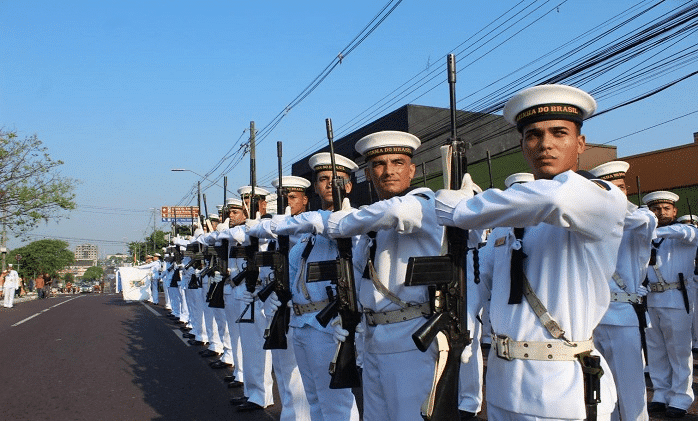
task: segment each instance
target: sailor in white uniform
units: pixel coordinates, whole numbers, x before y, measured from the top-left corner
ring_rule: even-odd
[[[646,194],[642,199],[656,215],[659,222],[657,230],[657,239],[652,242],[652,255],[648,271],[649,291],[647,302],[651,323],[651,327],[647,329],[648,366],[654,392],[652,400],[648,405],[648,413],[665,412],[668,417],[675,418],[683,417],[693,401],[694,395],[692,388],[693,378],[693,362],[690,333],[692,318],[687,286],[692,277],[694,269],[694,261],[698,244],[698,229],[691,225],[674,223],[677,212],[675,204],[679,199],[678,195],[664,190]]]
[[[594,332],[595,345],[609,364],[616,383],[618,399],[618,406],[612,415],[612,420],[648,420],[646,388],[644,378],[644,365],[641,342],[641,330],[646,329],[645,311],[641,301],[648,291],[642,284],[646,277],[650,254],[651,242],[656,236],[657,219],[647,207],[639,207],[628,201],[623,233],[615,272],[608,281],[611,292],[611,302],[608,310]],[[627,196],[625,176],[630,164],[622,161],[612,161],[600,165],[590,170],[591,175],[614,184]]]
[[[338,256],[336,242],[323,235],[323,219],[328,218],[333,208],[331,159],[329,153],[324,152],[313,155],[308,162],[314,173],[313,189],[321,201],[321,210],[301,213],[291,217],[276,217],[271,220],[272,230],[278,235],[289,235],[294,242],[289,254],[289,272],[292,308],[290,324],[294,333],[292,341],[306,396],[310,406],[310,415],[312,420],[337,421],[359,421],[359,413],[355,398],[350,389],[329,389],[331,377],[328,371],[328,366],[338,346],[333,339],[333,326],[322,327],[315,316],[330,303],[326,290],[331,281],[306,282],[307,264],[313,262],[333,260]],[[340,155],[335,154],[336,173],[350,182],[352,172],[359,167],[352,161]],[[363,270],[366,261],[354,254],[354,264],[360,266],[359,273]],[[345,186],[346,193],[351,193],[352,184],[348,182]]]
[[[151,283],[152,303],[159,306],[159,286],[162,275],[162,268],[161,253],[153,253],[153,262]]]
[[[293,338],[295,334],[295,329],[289,325],[286,335],[287,345],[286,349],[271,349],[273,370],[276,378],[282,405],[280,420],[287,421],[311,420],[310,411],[301,375],[296,358],[293,345]],[[308,201],[305,191],[310,186],[310,182],[304,178],[293,176],[283,176],[282,185],[289,206],[281,213],[273,216],[284,220],[286,211],[290,215],[295,215],[305,211]],[[278,237],[271,229],[272,218],[267,218],[249,229],[248,234],[250,236],[268,240],[278,244]],[[275,291],[264,302],[264,311],[267,321],[268,328],[281,303]],[[295,243],[296,237],[291,239],[289,235],[289,250]],[[278,178],[272,181],[273,187],[278,189]],[[314,358],[320,358],[315,352]]]
[[[412,256],[430,256],[439,254],[443,230],[437,223],[434,211],[434,192],[427,188],[409,188],[416,169],[411,159],[413,152],[422,144],[417,137],[409,133],[394,131],[382,131],[364,137],[355,144],[355,149],[367,159],[366,178],[370,179],[380,200],[370,205],[351,211],[340,210],[331,214],[327,222],[327,232],[330,237],[347,237],[375,232],[375,256],[371,256],[370,279],[363,278],[359,290],[359,300],[364,312],[367,329],[364,335],[365,345],[363,365],[363,390],[364,420],[421,420],[420,407],[431,389],[437,350],[435,343],[425,352],[419,351],[411,337],[425,322],[424,316],[430,312],[428,289],[424,286],[405,286],[405,277],[408,259]]]
[[[436,213],[441,224],[469,229],[495,227],[480,255],[481,277],[492,293],[490,313],[493,335],[486,380],[487,387],[488,419],[494,420],[555,418],[553,419],[587,419],[581,358],[597,374],[594,364],[598,361],[605,374],[601,377],[598,419],[609,419],[616,399],[613,379],[607,366],[593,346],[592,333],[610,304],[610,293],[607,281],[615,270],[617,254],[621,239],[627,200],[620,190],[603,181],[589,179],[576,173],[578,156],[585,150],[585,138],[580,132],[581,122],[595,111],[596,104],[592,97],[577,88],[560,85],[543,85],[524,90],[508,101],[504,109],[504,118],[516,127],[522,135],[522,152],[537,180],[512,186],[506,190],[490,189],[473,197],[471,176],[465,175],[462,190],[440,190],[436,195]]]

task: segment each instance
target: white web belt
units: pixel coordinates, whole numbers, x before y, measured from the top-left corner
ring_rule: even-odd
[[[497,356],[507,360],[520,359],[546,361],[577,361],[577,354],[590,351],[594,349],[593,340],[575,342],[555,341],[513,341],[508,336],[493,334],[492,341]]]

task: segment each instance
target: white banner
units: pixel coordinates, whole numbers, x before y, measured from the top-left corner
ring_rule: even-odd
[[[139,301],[152,300],[151,284],[152,268],[126,267],[119,267],[117,273],[117,278],[119,279],[124,301]]]

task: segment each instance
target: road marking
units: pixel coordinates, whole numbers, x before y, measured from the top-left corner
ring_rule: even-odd
[[[41,311],[20,321],[12,325],[11,326],[11,327],[15,327],[38,316],[43,313],[53,308],[80,297],[75,297],[62,302],[61,302]]]
[[[185,345],[190,346],[187,339],[186,339],[180,335],[181,332],[182,331],[173,329],[172,331],[173,331],[178,338],[182,340],[182,341]]]
[[[140,303],[154,314],[157,316],[161,316],[161,314],[143,302],[141,301]]]

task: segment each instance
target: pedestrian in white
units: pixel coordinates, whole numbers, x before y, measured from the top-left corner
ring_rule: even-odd
[[[8,269],[6,274],[4,283],[3,287],[4,297],[4,307],[8,308],[12,308],[15,294],[15,290],[19,287],[19,277],[17,272],[13,268],[13,264],[8,264]]]

